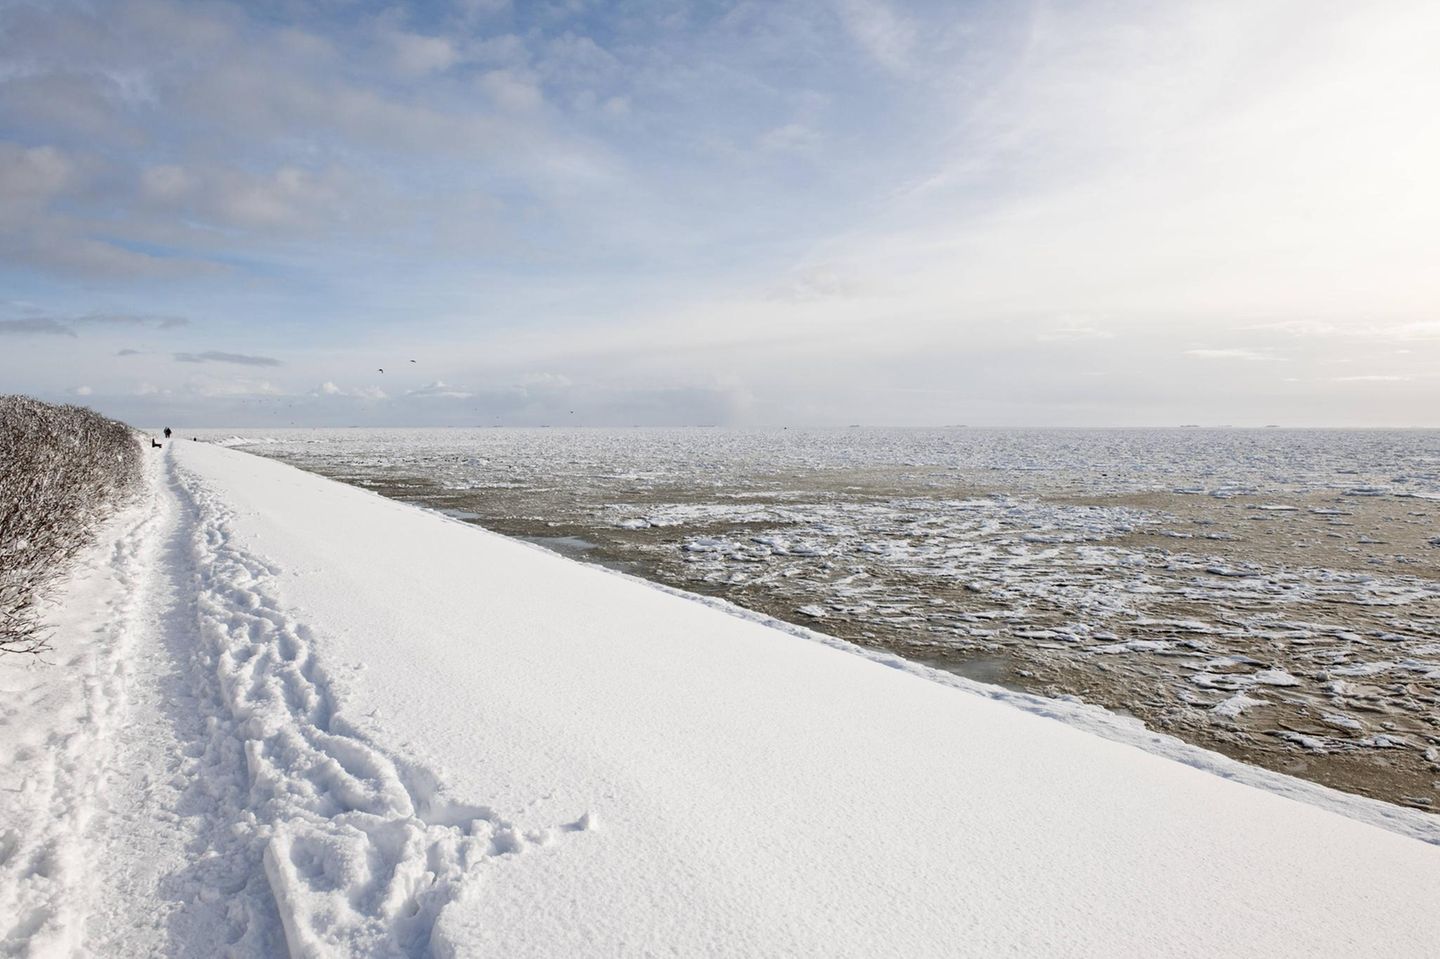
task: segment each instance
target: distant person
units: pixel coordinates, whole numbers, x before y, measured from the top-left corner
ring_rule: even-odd
[[[167,440],[171,438],[172,433],[171,429],[167,427],[168,428],[164,428],[163,433],[164,436]]]

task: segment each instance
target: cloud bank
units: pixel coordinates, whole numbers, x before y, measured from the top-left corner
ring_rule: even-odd
[[[667,4],[664,13],[634,18],[571,4],[447,3],[358,7],[123,0],[101,6],[61,0],[0,7],[0,275],[0,373],[8,387],[54,397],[83,382],[102,410],[230,424],[285,422],[875,423],[1124,424],[1206,421],[1433,425],[1440,405],[1440,131],[1430,118],[1440,97],[1440,7],[1416,0],[1370,5],[1321,0],[997,4],[844,0]]]

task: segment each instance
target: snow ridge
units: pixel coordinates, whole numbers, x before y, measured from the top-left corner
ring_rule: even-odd
[[[913,675],[1077,728],[1096,736],[1135,747],[1152,754],[1210,773],[1440,847],[1440,816],[1349,793],[1244,763],[1149,728],[1141,720],[1115,713],[1072,696],[1049,698],[976,681],[880,650],[874,650],[743,607],[721,598],[691,593],[617,570],[596,566],[603,574],[628,579],[653,589],[690,600],[735,617],[812,641]],[[526,543],[529,548],[544,550],[543,546]]]
[[[447,903],[471,893],[485,858],[520,853],[528,843],[545,844],[561,833],[588,828],[583,822],[525,834],[487,806],[453,801],[435,775],[377,749],[337,714],[329,679],[313,654],[314,639],[304,624],[287,615],[274,598],[275,568],[233,542],[230,511],[193,478],[173,467],[174,486],[194,520],[192,544],[199,599],[198,682],[208,686],[214,706],[204,779],[225,792],[236,834],[248,836],[249,856],[261,859],[290,955],[296,959],[337,954],[410,957],[449,952],[448,944],[432,940],[437,919]],[[249,934],[250,918],[264,903],[241,908],[232,904],[232,954],[264,953],[263,942]]]

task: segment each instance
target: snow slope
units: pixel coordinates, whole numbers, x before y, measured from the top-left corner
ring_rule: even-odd
[[[761,622],[238,451],[182,441],[154,457],[151,500],[114,524],[109,545],[73,576],[55,619],[63,662],[48,671],[5,665],[0,755],[23,785],[0,795],[0,954],[389,956],[744,955],[1431,955],[1440,935],[1440,831],[1432,818],[1243,767],[1082,707],[1007,694]]]

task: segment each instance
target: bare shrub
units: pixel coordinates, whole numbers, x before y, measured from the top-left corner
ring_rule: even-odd
[[[141,481],[139,436],[128,426],[82,407],[50,405],[24,396],[0,395],[0,653],[41,653],[49,647],[38,622],[38,606],[46,589],[55,583],[81,549],[91,542],[100,523],[138,490]]]

